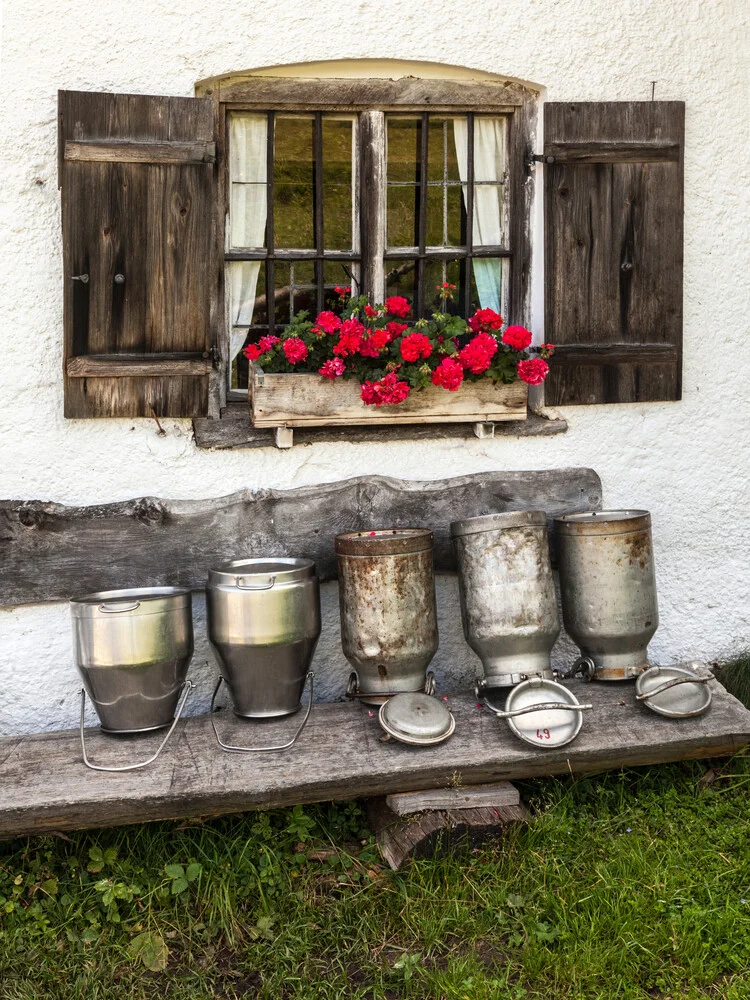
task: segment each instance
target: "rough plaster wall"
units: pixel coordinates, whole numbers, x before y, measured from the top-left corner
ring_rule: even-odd
[[[266,0],[250,5],[240,0],[186,0],[170,5],[143,0],[40,3],[11,1],[4,6],[2,134],[2,320],[0,338],[0,497],[40,498],[72,503],[98,503],[145,495],[179,498],[218,496],[243,487],[292,487],[371,473],[422,479],[490,470],[586,465],[595,468],[603,480],[605,505],[647,507],[653,514],[662,625],[651,647],[656,660],[722,655],[750,645],[750,588],[747,487],[750,452],[747,393],[750,350],[747,325],[748,223],[747,29],[740,0],[625,0],[615,6],[604,0],[477,0],[460,8],[443,0],[343,4],[338,0]],[[565,408],[568,434],[545,439],[501,439],[447,444],[320,445],[277,451],[200,452],[194,448],[189,422],[170,422],[163,440],[149,421],[64,421],[61,413],[62,275],[56,163],[56,89],[61,88],[190,95],[196,81],[227,72],[319,59],[424,60],[446,64],[445,74],[460,75],[457,65],[534,82],[549,100],[648,99],[655,79],[657,98],[687,101],[685,232],[685,329],[684,400],[678,403]],[[6,733],[74,725],[78,682],[72,665],[67,609],[60,604],[0,611],[1,726]],[[472,654],[463,646],[450,580],[441,585],[441,669],[473,677]],[[327,589],[327,646],[337,666],[322,670],[324,693],[334,696],[346,671],[336,647],[335,593]],[[535,332],[542,335],[540,234],[537,204],[534,280]],[[198,614],[196,668],[209,659]],[[211,670],[203,667],[197,704],[205,705]],[[402,76],[403,68],[385,66],[383,72]]]

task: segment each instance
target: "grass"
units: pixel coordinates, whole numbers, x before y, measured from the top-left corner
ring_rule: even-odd
[[[479,849],[439,852],[394,874],[382,868],[360,804],[323,805],[199,822],[172,822],[0,843],[0,1000],[150,1000],[154,998],[305,1000],[428,998],[452,1000],[684,1000],[750,999],[750,755],[726,761],[696,762],[609,773],[591,777],[529,781],[520,786],[536,817],[533,823]],[[740,695],[750,672],[747,659],[725,668],[721,679]]]

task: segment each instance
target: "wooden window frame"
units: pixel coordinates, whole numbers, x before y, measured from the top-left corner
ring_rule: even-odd
[[[385,79],[312,79],[281,77],[233,76],[211,80],[196,86],[196,95],[214,100],[218,166],[218,216],[216,230],[217,253],[222,262],[218,293],[224,319],[218,332],[218,376],[213,382],[213,413],[246,394],[229,388],[229,346],[230,323],[224,281],[227,260],[235,259],[225,244],[229,204],[228,146],[228,116],[234,112],[295,112],[319,115],[328,112],[352,113],[358,115],[360,251],[347,257],[361,257],[361,292],[382,299],[385,274],[385,114],[394,112],[502,115],[508,118],[509,217],[508,248],[500,255],[509,259],[508,323],[528,325],[530,310],[530,218],[534,179],[528,166],[536,123],[539,93],[518,83],[457,81],[419,78]]]

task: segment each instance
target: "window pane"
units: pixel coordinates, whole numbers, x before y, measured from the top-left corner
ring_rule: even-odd
[[[278,248],[314,248],[314,185],[313,118],[276,116],[274,136],[274,246]]]
[[[236,115],[230,117],[230,245],[234,248],[260,248],[265,247],[266,209],[267,119],[265,115]]]
[[[282,326],[288,324],[290,320],[291,276],[291,264],[276,261],[274,267],[274,318],[276,326]]]
[[[305,310],[313,317],[316,313],[317,295],[316,266],[314,261],[295,261],[290,266],[291,307],[293,315]]]
[[[509,260],[505,258],[473,259],[472,289],[471,296],[472,312],[479,308],[491,308],[507,318],[509,298]]]
[[[453,134],[452,118],[431,115],[429,119],[428,160],[428,182],[459,182],[458,162]],[[461,121],[467,121],[462,117]]]
[[[474,182],[498,182],[504,179],[507,162],[507,121],[505,117],[491,118],[476,116],[474,122]]]
[[[488,185],[476,184],[474,191],[474,207],[473,246],[508,246],[508,214],[506,202],[507,196],[506,185]]]
[[[419,188],[415,186],[388,186],[386,241],[387,245],[392,247],[417,246],[419,242],[418,225],[418,196]]]
[[[338,293],[335,292],[335,287],[349,287],[355,296],[359,294],[359,263],[350,261],[327,261],[324,265],[324,282],[325,286],[324,309],[337,311],[340,305]]]
[[[265,291],[265,262],[231,262],[228,267],[228,283],[230,298],[231,339],[230,354],[232,361],[230,387],[235,388],[247,388],[248,364],[241,352],[246,344],[257,340],[267,330],[267,304]]]
[[[413,305],[415,298],[417,274],[417,262],[413,260],[403,261],[385,261],[386,285],[386,297],[397,296],[403,296]]]
[[[463,315],[463,300],[462,294],[465,269],[465,260],[451,260],[445,261],[429,259],[425,261],[424,278],[425,283],[424,300],[424,312],[428,316],[434,312],[444,311],[452,315]],[[444,282],[457,286],[452,291],[453,301],[447,300],[443,311],[443,302],[440,293]]]
[[[416,183],[419,179],[419,163],[421,139],[421,120],[416,118],[405,118],[387,115],[387,179],[389,183],[398,182]]]
[[[353,248],[352,216],[354,195],[352,161],[353,149],[353,119],[337,119],[323,116],[322,123],[324,233],[325,249],[348,250]]]

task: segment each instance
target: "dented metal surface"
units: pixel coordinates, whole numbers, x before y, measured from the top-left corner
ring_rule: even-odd
[[[462,619],[465,639],[482,661],[486,685],[490,687],[514,685],[532,676],[552,677],[550,653],[560,630],[554,584],[550,561],[545,511],[522,511],[487,515],[453,522],[450,527],[457,559]]]
[[[378,704],[392,693],[421,691],[424,687],[426,670],[438,647],[438,635],[433,563],[433,538],[431,530],[418,528],[343,533],[336,537],[336,556],[338,565],[342,644],[344,653],[358,676],[359,689],[365,703]]]
[[[622,680],[634,677],[649,667],[647,647],[659,624],[650,516],[646,511],[625,510],[571,514],[556,518],[563,620],[567,632],[579,646],[583,655],[595,663],[594,678],[601,680]]]

